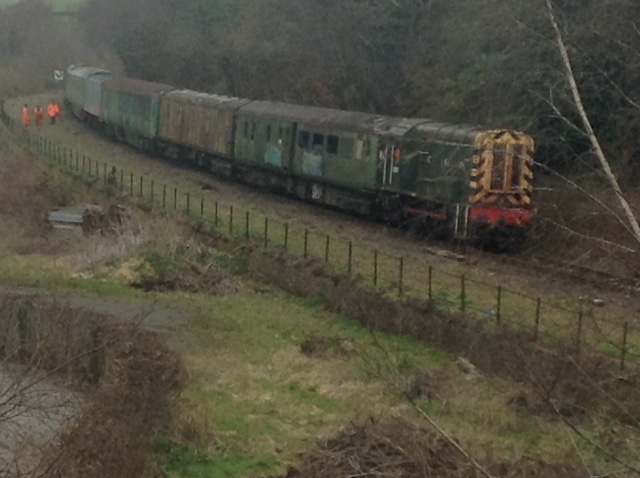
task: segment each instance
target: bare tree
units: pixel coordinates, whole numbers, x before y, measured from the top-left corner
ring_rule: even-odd
[[[636,242],[640,244],[640,225],[629,203],[625,197],[615,174],[608,159],[605,154],[598,137],[591,123],[591,121],[585,109],[581,94],[574,73],[572,64],[564,38],[554,12],[554,8],[552,0],[545,0],[547,12],[555,33],[557,45],[565,71],[566,79],[570,85],[571,93],[585,132],[592,146],[593,151],[596,156],[609,183],[613,189],[625,215],[626,223],[621,222],[633,237]]]

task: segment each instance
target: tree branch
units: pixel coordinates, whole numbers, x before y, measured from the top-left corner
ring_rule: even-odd
[[[573,98],[594,151],[608,180],[612,187],[621,205],[630,227],[631,232],[635,240],[640,244],[640,225],[632,210],[630,205],[623,194],[617,179],[613,172],[590,121],[583,104],[580,92],[574,75],[571,61],[558,23],[554,14],[552,0],[546,0],[546,6],[548,15],[551,23],[556,34],[557,45],[564,65],[566,76],[570,86]]]

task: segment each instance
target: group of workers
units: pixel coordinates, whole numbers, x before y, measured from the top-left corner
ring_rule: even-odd
[[[60,113],[60,107],[55,101],[51,101],[47,108],[47,113],[50,119],[50,124],[55,126],[56,119]],[[44,116],[44,110],[38,105],[33,111],[33,115],[35,120],[35,124],[38,129],[42,128]],[[22,110],[22,125],[25,130],[29,128],[31,121],[31,112],[27,104],[25,104]]]

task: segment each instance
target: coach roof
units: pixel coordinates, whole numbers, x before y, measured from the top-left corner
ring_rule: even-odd
[[[298,123],[331,128],[346,129],[367,132],[373,131],[376,121],[383,118],[382,116],[358,112],[352,112],[326,108],[297,105],[279,102],[259,101],[255,101],[248,104],[240,109],[240,114],[247,115],[252,115],[260,117],[270,117],[279,118]]]
[[[234,97],[204,93],[191,90],[175,90],[164,95],[167,99],[179,101],[191,104],[195,104],[222,110],[235,110],[251,102],[250,100]]]
[[[67,70],[67,74],[74,76],[83,78],[87,78],[93,75],[98,73],[103,74],[107,73],[113,75],[112,71],[105,70],[98,68],[86,66],[70,66]]]
[[[112,79],[104,83],[104,89],[111,91],[116,91],[132,93],[144,95],[146,94],[154,96],[157,96],[175,89],[173,86],[150,82],[142,80],[125,78],[120,77]]]

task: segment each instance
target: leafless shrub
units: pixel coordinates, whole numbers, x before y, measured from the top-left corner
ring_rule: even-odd
[[[371,420],[364,424],[354,424],[347,427],[335,436],[319,443],[317,449],[300,455],[300,465],[288,472],[287,477],[318,478],[329,476],[336,477],[359,477],[420,478],[434,476],[445,478],[471,478],[491,476],[532,478],[536,477],[581,478],[587,476],[586,470],[576,467],[548,463],[528,457],[521,458],[514,463],[486,463],[486,474],[465,460],[454,446],[437,433],[401,419],[386,419],[378,422]]]
[[[174,400],[181,385],[182,370],[180,361],[156,334],[141,329],[137,320],[128,325],[116,325],[111,318],[72,308],[66,303],[53,298],[24,295],[6,295],[0,304],[0,431],[0,475],[15,476],[104,476],[143,476],[150,471],[149,462],[155,433],[170,424]],[[89,407],[74,394],[57,390],[51,385],[52,381],[60,381],[73,388],[79,387],[90,394]],[[56,430],[66,422],[60,434]]]

